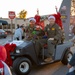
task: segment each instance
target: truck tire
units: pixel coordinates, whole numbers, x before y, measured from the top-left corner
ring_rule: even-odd
[[[71,51],[67,50],[63,57],[64,58],[60,61],[65,65],[69,64],[68,63],[71,59],[73,55],[73,53]]]
[[[30,72],[31,68],[32,65],[30,60],[28,58],[20,57],[22,58],[17,58],[13,63],[13,71],[18,75],[26,75]]]

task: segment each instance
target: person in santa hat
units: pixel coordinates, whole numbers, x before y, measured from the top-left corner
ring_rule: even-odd
[[[12,75],[12,74],[9,68],[5,62],[5,61],[7,57],[6,49],[2,46],[0,46],[0,75]]]
[[[61,32],[61,28],[59,27],[60,26],[55,23],[55,21],[56,20],[55,17],[53,16],[52,15],[48,17],[49,24],[46,25],[45,29],[44,29],[44,32],[45,32],[45,37],[43,39],[38,40],[37,45],[39,50],[39,53],[40,53],[40,49],[42,53],[42,50],[44,48],[44,45],[46,45],[47,44],[48,45],[48,56],[46,56],[46,59],[43,58],[43,60],[47,62],[47,61],[52,61],[53,59],[52,58],[54,56],[55,46],[61,42],[62,32]],[[45,37],[46,37],[46,38]],[[44,39],[45,38],[45,39]]]
[[[27,38],[28,40],[32,40],[33,38],[37,38],[37,34],[41,32],[42,28],[40,26],[36,25],[36,21],[35,18],[30,18],[29,21],[29,25],[26,30],[27,34],[28,32]]]

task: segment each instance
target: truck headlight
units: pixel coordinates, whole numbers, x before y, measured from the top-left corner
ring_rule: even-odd
[[[22,51],[19,49],[15,51],[17,52],[15,53],[20,53]]]
[[[14,56],[11,56],[12,59],[14,59]]]

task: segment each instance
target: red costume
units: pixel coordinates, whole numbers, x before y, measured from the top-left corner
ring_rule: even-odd
[[[35,15],[35,17],[34,17],[36,20],[36,24],[39,25],[40,19],[41,17],[39,15]]]
[[[4,63],[3,65],[2,61],[5,61],[7,56],[5,48],[2,46],[0,46],[0,75],[4,75],[4,70],[3,72],[4,68]]]
[[[2,46],[0,46],[0,75],[12,75],[10,69],[9,68],[5,62],[5,61],[7,57],[6,49]]]
[[[41,17],[42,16],[36,15],[34,16],[36,17],[34,17],[36,21],[36,25],[42,26],[40,27],[44,30],[45,25],[44,27],[44,21],[40,21]]]

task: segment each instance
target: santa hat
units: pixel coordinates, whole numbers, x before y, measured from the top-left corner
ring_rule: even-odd
[[[0,60],[5,61],[7,57],[6,49],[2,46],[0,46]]]
[[[36,22],[37,21],[33,18],[31,18],[30,17],[29,22],[32,21]]]
[[[52,19],[56,20],[54,16],[50,16],[49,18],[48,16],[48,20]]]
[[[4,46],[0,46],[0,71],[1,75],[12,75],[10,69],[6,63],[5,62],[5,61],[7,57],[7,55],[6,50]]]

